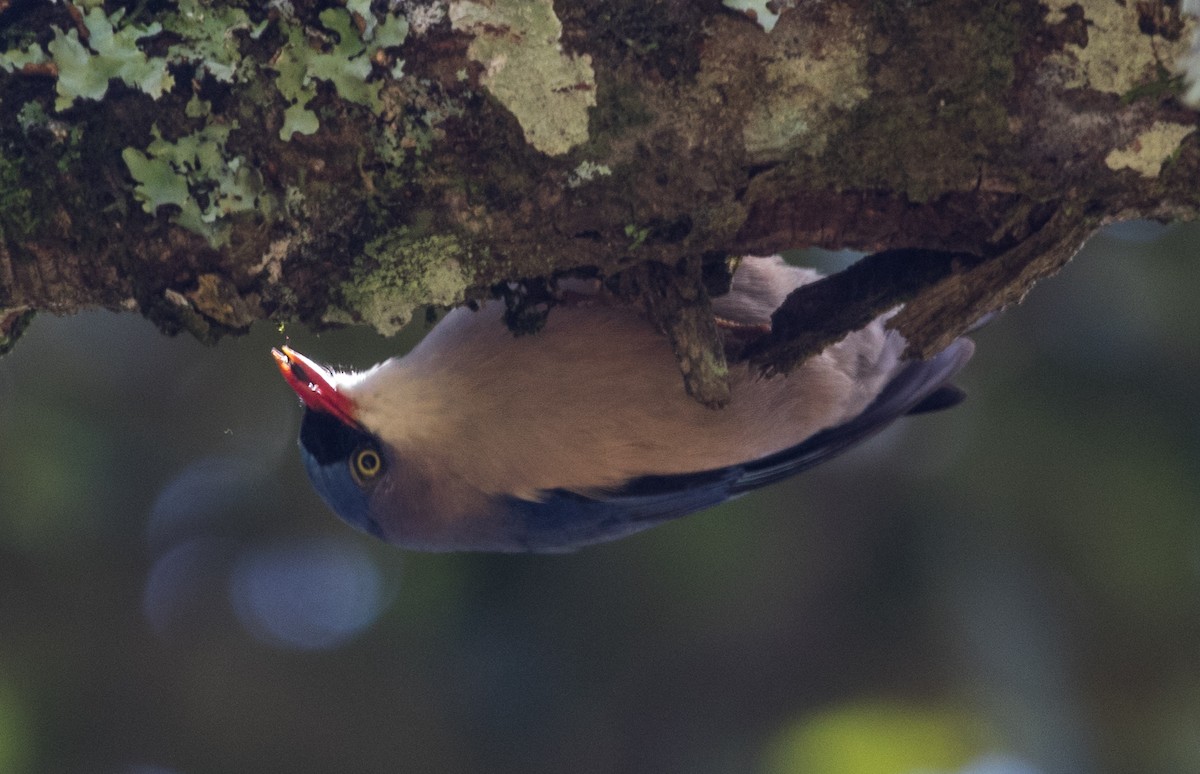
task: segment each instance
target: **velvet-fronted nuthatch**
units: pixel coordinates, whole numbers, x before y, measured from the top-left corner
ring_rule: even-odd
[[[747,363],[730,367],[731,401],[721,411],[706,408],[685,394],[670,344],[636,306],[597,299],[554,308],[542,332],[517,338],[505,328],[499,303],[451,311],[407,356],[390,359],[362,373],[332,372],[287,347],[273,352],[282,374],[305,405],[299,444],[310,478],[325,501],[349,523],[394,544],[423,550],[560,551],[621,537],[723,501],[814,466],[877,432],[900,416],[954,403],[957,391],[949,382],[971,357],[974,344],[961,338],[928,361],[902,361],[905,340],[880,317],[785,375],[764,380]],[[713,300],[714,313],[729,325],[762,327],[792,290],[819,277],[814,271],[788,266],[779,257],[750,258],[739,264],[729,293]]]

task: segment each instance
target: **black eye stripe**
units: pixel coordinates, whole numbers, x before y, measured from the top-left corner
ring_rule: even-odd
[[[301,425],[300,444],[321,466],[342,463],[351,460],[356,451],[365,446],[377,446],[372,436],[359,429],[350,427],[326,413],[307,410]]]

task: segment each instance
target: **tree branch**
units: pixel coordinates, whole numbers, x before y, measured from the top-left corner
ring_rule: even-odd
[[[675,344],[691,391],[709,403],[721,403],[723,366],[703,282],[728,256],[818,246],[880,252],[866,264],[800,292],[777,314],[775,331],[749,354],[761,368],[778,371],[897,302],[907,306],[893,319],[917,355],[932,352],[985,313],[1020,300],[1036,280],[1060,267],[1092,229],[1121,218],[1193,219],[1200,210],[1198,115],[1182,104],[1175,66],[1196,25],[1173,4],[1059,0],[997,3],[939,0],[899,5],[862,0],[788,3],[771,31],[714,0],[493,0],[387,4],[308,0],[273,7],[179,0],[130,10],[32,1],[0,6],[0,345],[11,343],[30,310],[64,313],[95,306],[142,312],[170,334],[185,329],[209,341],[263,319],[321,325],[363,323],[389,333],[426,305],[453,305],[504,288],[510,299],[560,273],[580,269],[633,288]]]

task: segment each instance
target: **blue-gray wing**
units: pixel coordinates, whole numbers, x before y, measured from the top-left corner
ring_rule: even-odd
[[[523,547],[530,551],[568,551],[588,544],[616,539],[719,503],[816,466],[868,438],[905,414],[936,410],[956,404],[964,395],[949,382],[971,357],[974,347],[970,340],[959,339],[929,361],[910,361],[888,384],[862,413],[842,424],[817,433],[797,445],[768,456],[736,466],[688,474],[640,477],[605,495],[593,497],[562,490],[550,490],[541,501],[508,499],[501,505],[511,522],[511,535],[519,535]]]

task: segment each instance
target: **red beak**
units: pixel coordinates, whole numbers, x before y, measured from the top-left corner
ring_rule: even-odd
[[[358,426],[354,404],[348,397],[338,392],[330,382],[331,372],[287,346],[283,346],[281,350],[272,348],[272,353],[283,377],[307,407],[313,410],[330,414],[352,428]]]

